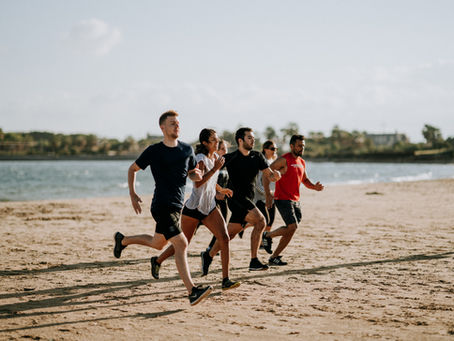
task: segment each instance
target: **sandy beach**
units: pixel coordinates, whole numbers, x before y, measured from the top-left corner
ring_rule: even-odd
[[[231,245],[231,278],[243,282],[239,288],[225,292],[221,292],[221,267],[219,257],[215,258],[208,277],[200,277],[200,254],[212,237],[205,227],[200,228],[189,247],[189,264],[196,283],[214,285],[213,294],[199,305],[191,307],[172,258],[162,265],[159,281],[151,278],[149,258],[159,252],[138,245],[126,248],[120,260],[115,259],[112,252],[114,232],[121,231],[126,234],[154,233],[154,224],[148,209],[151,197],[144,197],[144,214],[135,216],[128,197],[76,200],[9,202],[0,203],[1,259],[0,280],[0,339],[65,340],[299,340],[389,339],[394,340],[454,340],[454,180],[428,181],[327,187],[324,192],[302,191],[303,221],[292,242],[283,255],[289,265],[260,272],[248,272],[251,229],[246,230],[243,239],[235,238]],[[268,255],[260,249],[259,258],[267,261]],[[275,228],[283,223],[278,214]]]

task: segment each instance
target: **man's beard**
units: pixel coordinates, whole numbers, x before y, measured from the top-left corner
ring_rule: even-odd
[[[249,151],[253,149],[253,145],[244,144],[243,148],[244,146],[244,150],[245,149]]]

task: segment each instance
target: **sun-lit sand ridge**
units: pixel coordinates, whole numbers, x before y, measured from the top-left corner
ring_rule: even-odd
[[[392,339],[454,339],[454,180],[431,181],[327,187],[321,194],[303,189],[302,196],[304,222],[283,257],[290,265],[265,272],[248,272],[250,229],[243,238],[232,241],[231,278],[243,281],[239,288],[226,292],[220,290],[221,278],[219,257],[213,261],[211,274],[200,279],[200,253],[212,237],[204,227],[199,230],[189,248],[189,263],[196,282],[214,284],[215,292],[198,306],[190,307],[182,283],[177,274],[173,258],[162,266],[160,281],[153,280],[150,274],[149,257],[158,251],[138,246],[127,247],[119,261],[112,256],[113,233],[118,230],[127,233],[154,233],[153,221],[147,208],[151,199],[145,196],[143,216],[134,216],[128,197],[79,200],[0,203],[1,252],[0,311],[0,339],[20,339],[111,340],[115,339],[172,340],[242,340],[339,339],[387,338]],[[263,261],[269,256],[261,249],[259,256]],[[276,227],[283,222],[278,215]]]

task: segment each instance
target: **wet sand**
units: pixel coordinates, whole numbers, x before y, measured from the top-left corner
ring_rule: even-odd
[[[189,247],[189,262],[196,284],[211,284],[216,288],[210,297],[195,307],[189,305],[185,289],[177,273],[174,261],[170,259],[162,266],[159,280],[154,280],[150,273],[149,257],[159,252],[140,246],[131,246],[125,249],[120,260],[113,258],[113,235],[116,230],[127,234],[154,233],[154,223],[148,210],[151,197],[144,197],[144,212],[140,217],[134,214],[128,197],[91,199],[0,203],[1,259],[0,280],[0,339],[110,340],[115,339],[150,340],[300,340],[387,339],[445,340],[454,339],[454,180],[429,181],[328,187],[322,192],[302,190],[303,221],[293,240],[282,256],[290,265],[259,272],[248,272],[250,229],[246,230],[243,239],[235,238],[232,243],[231,278],[242,281],[241,287],[225,292],[220,291],[221,271],[219,256],[214,259],[209,276],[200,278],[200,254],[212,237],[205,227],[200,228]],[[260,249],[259,257],[263,261],[268,259],[266,252]],[[275,228],[283,223],[278,214]]]

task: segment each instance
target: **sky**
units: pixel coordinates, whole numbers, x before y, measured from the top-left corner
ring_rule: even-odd
[[[251,126],[259,135],[268,125],[278,131],[292,122],[298,123],[300,133],[323,132],[328,136],[335,125],[347,131],[357,130],[372,133],[404,133],[414,142],[423,142],[422,129],[427,123],[440,129],[444,138],[454,135],[454,1],[384,0],[305,1],[301,0],[158,1],[68,0],[0,0],[0,127],[4,132],[25,131],[48,131],[56,133],[81,133],[123,139],[129,135],[139,140],[148,134],[159,135],[158,119],[161,113],[173,109],[180,113],[181,139],[192,143],[204,127],[234,131],[240,126]]]

